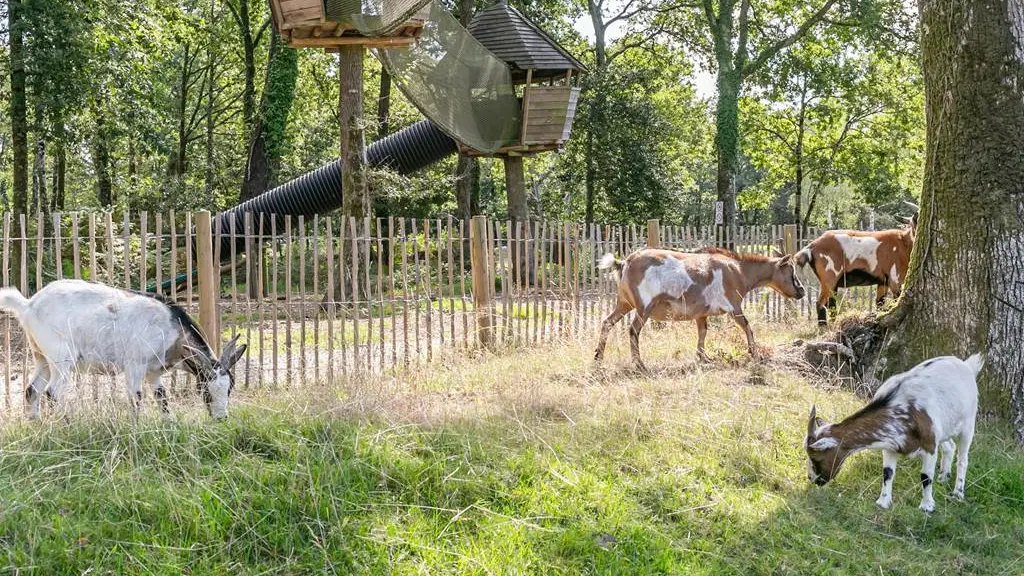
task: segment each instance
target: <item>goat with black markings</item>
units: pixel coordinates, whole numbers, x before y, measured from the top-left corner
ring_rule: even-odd
[[[181,307],[160,297],[132,292],[96,283],[70,279],[51,282],[28,300],[15,288],[0,288],[0,307],[14,313],[23,328],[36,366],[25,392],[31,418],[39,418],[39,395],[44,392],[53,404],[58,401],[73,372],[123,370],[136,410],[141,402],[143,381],[149,382],[164,414],[169,414],[166,392],[161,381],[163,373],[180,364],[197,377],[197,384],[211,416],[219,419],[227,416],[229,396],[234,384],[232,368],[246,350],[246,345],[236,346],[238,335],[228,343],[219,360],[200,330]]]
[[[959,500],[964,498],[965,479],[969,451],[973,440],[978,403],[977,376],[983,366],[982,354],[974,354],[965,361],[953,356],[936,357],[925,361],[906,372],[889,377],[877,391],[869,404],[840,423],[829,424],[816,417],[816,407],[811,408],[805,445],[808,456],[808,478],[821,487],[835,477],[847,457],[862,450],[881,449],[883,460],[883,480],[881,494],[876,503],[883,508],[890,508],[892,501],[892,485],[897,459],[900,455],[921,459],[921,480],[923,496],[919,508],[927,512],[935,510],[932,487],[937,457],[937,449],[941,449],[940,482],[948,481],[954,454],[957,448],[953,438],[960,437],[960,450],[957,460],[957,475],[952,497]]]

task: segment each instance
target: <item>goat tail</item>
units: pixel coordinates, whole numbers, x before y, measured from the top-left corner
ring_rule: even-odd
[[[20,320],[28,306],[29,300],[23,296],[18,289],[11,287],[0,288],[0,309],[8,310],[16,315]]]
[[[975,376],[979,374],[982,369],[984,365],[984,359],[983,354],[979,352],[972,355],[964,361],[967,365],[972,371]]]
[[[812,262],[813,260],[813,255],[810,247],[808,246],[801,250],[796,253],[794,257],[794,261],[796,265],[802,267]]]
[[[598,268],[602,270],[610,270],[616,281],[620,279],[621,272],[624,266],[624,261],[616,259],[612,253],[606,253],[599,262]]]

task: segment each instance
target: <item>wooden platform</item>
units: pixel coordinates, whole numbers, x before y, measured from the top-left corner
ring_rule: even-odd
[[[429,9],[429,4],[425,6],[410,19],[385,36],[365,36],[353,27],[327,19],[323,0],[271,0],[271,9],[275,23],[289,46],[294,48],[313,47],[329,49],[350,45],[361,45],[369,47],[389,47],[409,45],[421,34]],[[384,8],[389,4],[384,0]]]

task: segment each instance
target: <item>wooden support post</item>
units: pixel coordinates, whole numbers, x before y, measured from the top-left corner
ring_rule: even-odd
[[[487,240],[487,220],[485,216],[474,216],[471,221],[470,234],[472,291],[477,323],[478,341],[481,346],[486,348],[491,346],[493,341],[491,310],[491,295],[493,282],[488,265]]]
[[[217,306],[217,295],[219,279],[213,259],[212,228],[211,212],[204,210],[196,213],[196,234],[199,277],[199,307],[200,325],[210,345],[216,354],[220,355],[221,341],[219,330],[219,318]]]
[[[660,221],[657,219],[651,219],[647,221],[647,232],[648,230],[647,245],[650,248],[657,248],[661,247]]]
[[[782,249],[785,254],[794,254],[797,250],[797,225],[793,224],[783,226],[783,245]]]

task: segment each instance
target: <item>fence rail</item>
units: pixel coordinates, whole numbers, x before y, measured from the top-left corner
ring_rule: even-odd
[[[507,222],[478,217],[467,223],[455,219],[351,218],[328,216],[284,220],[283,230],[272,216],[246,214],[243,229],[211,227],[210,213],[139,214],[83,213],[3,216],[2,283],[17,286],[27,295],[58,278],[81,278],[136,290],[159,291],[188,309],[216,344],[241,332],[250,349],[237,368],[236,381],[242,388],[292,386],[371,373],[400,372],[480,346],[509,347],[533,345],[571,336],[592,338],[599,323],[614,305],[615,286],[596,266],[604,252],[623,256],[646,245],[684,250],[733,243],[739,251],[768,254],[775,248],[794,251],[803,245],[792,226],[737,227],[735,237],[713,227],[693,228],[649,222],[647,226],[581,224],[569,222]],[[5,314],[1,358],[5,409],[19,404],[29,366],[20,326]],[[745,311],[752,316],[811,320],[818,289],[812,273],[800,272],[810,296],[796,303],[768,290],[755,291],[745,298]],[[87,375],[78,379],[98,397],[102,388],[120,394],[120,384]],[[859,307],[873,305],[871,290],[851,290],[847,299]],[[172,393],[189,387],[184,373],[173,375]]]

